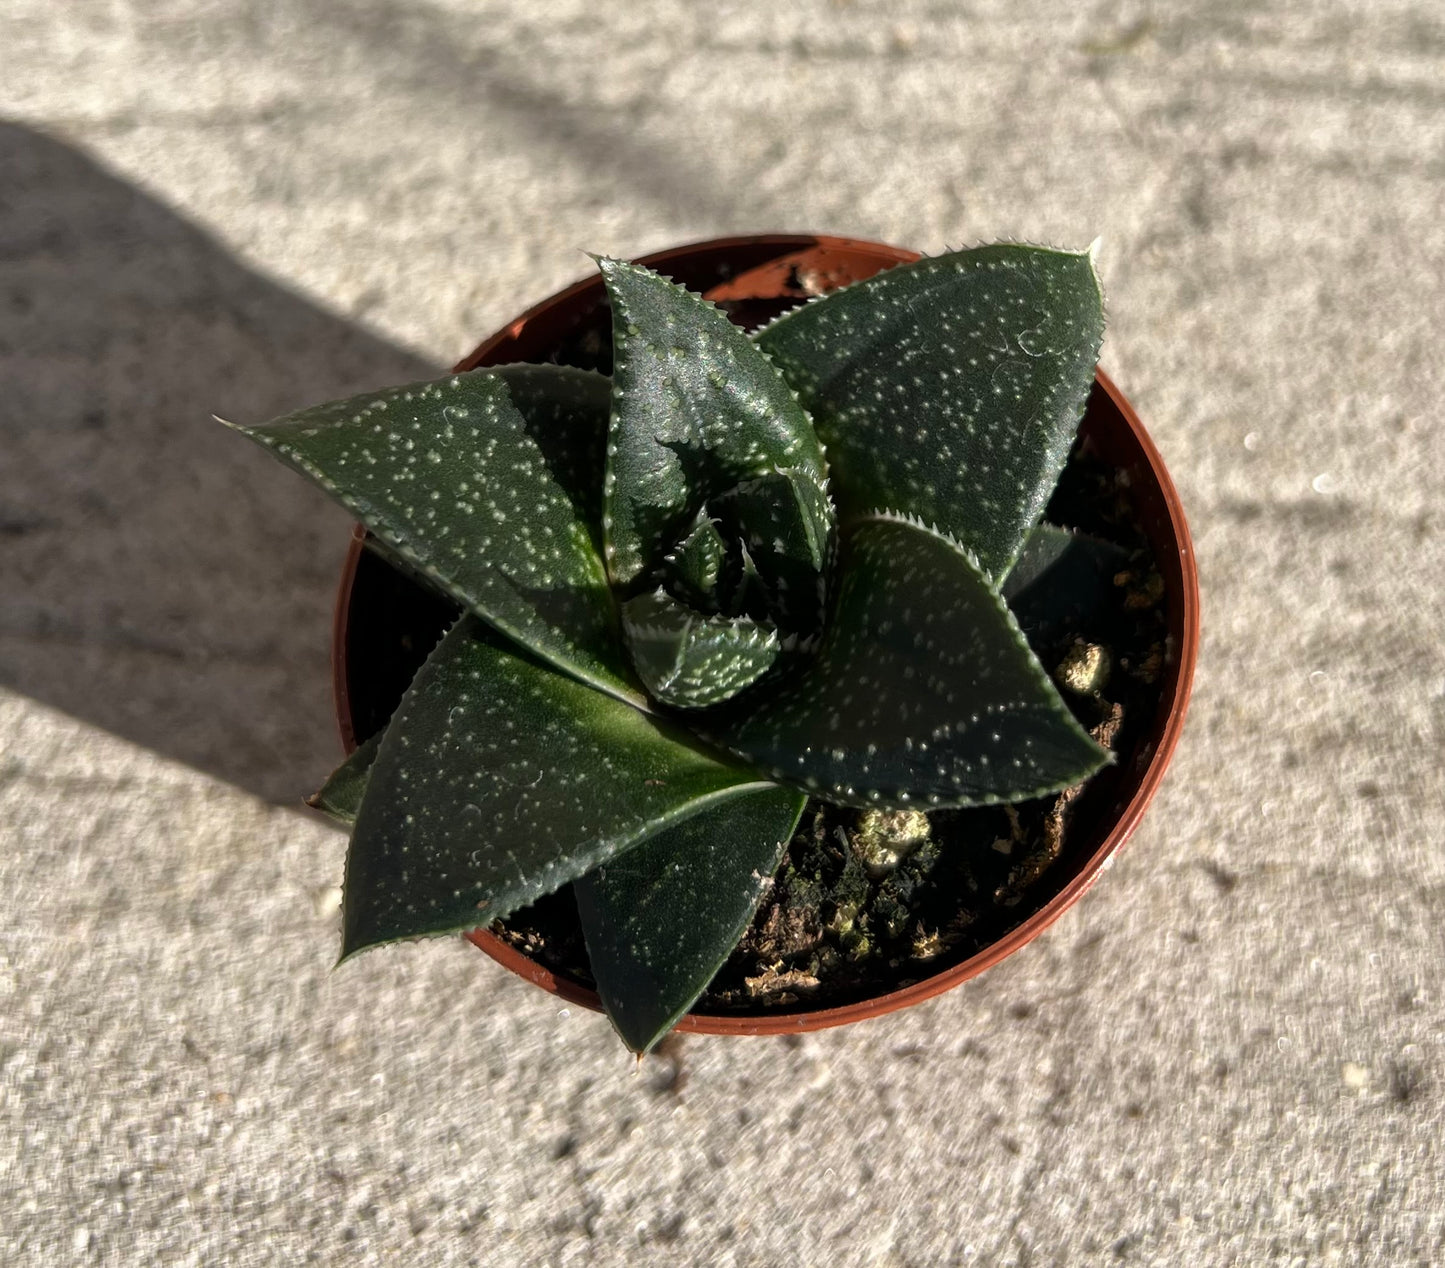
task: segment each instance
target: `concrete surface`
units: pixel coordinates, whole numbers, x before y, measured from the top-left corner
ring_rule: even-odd
[[[7,1264],[1312,1264],[1427,1265],[1445,1261],[1445,931],[1443,432],[1445,22],[1430,3],[864,3],[465,3],[461,0],[9,0],[0,12],[0,1179],[0,1262]],[[346,519],[207,416],[252,417],[447,364],[507,316],[585,270],[582,248],[630,254],[715,233],[770,228],[844,231],[929,249],[1005,235],[1080,245],[1102,234],[1111,323],[1103,362],[1134,399],[1174,471],[1195,525],[1208,628],[1191,724],[1159,801],[1114,870],[1046,937],[978,981],[908,1014],[798,1041],[687,1038],[636,1070],[600,1018],[569,1011],[453,941],[377,953],[332,973],[343,837],[291,807],[336,757],[325,682],[330,589],[345,543]]]

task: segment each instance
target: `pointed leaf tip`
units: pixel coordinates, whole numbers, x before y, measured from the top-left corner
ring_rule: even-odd
[[[1087,628],[1093,615],[1108,603],[1115,590],[1111,578],[1128,563],[1129,552],[1115,544],[1090,536],[1042,523],[1032,531],[1018,560],[1000,588],[1000,593],[1033,647],[1043,647],[1066,632]]]
[[[606,390],[601,377],[554,367],[516,367],[497,372],[475,371],[384,390],[306,409],[260,426],[239,428],[330,494],[403,558],[484,619],[548,662],[625,700],[643,701],[620,649],[616,609],[587,516],[558,476],[566,476],[567,460],[537,441],[553,422],[560,436],[595,432],[599,449]],[[512,385],[527,414],[513,401]]]
[[[338,822],[345,824],[354,823],[384,734],[383,730],[370,737],[355,749],[328,778],[323,787],[305,801],[307,805],[324,813]]]
[[[749,481],[777,474],[787,484],[786,495],[769,498],[768,508],[787,521],[781,531],[767,533],[747,522],[769,552],[777,539],[787,564],[818,573],[832,527],[832,509],[825,492],[826,466],[810,421],[787,384],[756,346],[715,307],[649,269],[617,260],[600,265],[613,309],[614,357],[612,412],[605,500],[607,559],[614,582],[627,588],[653,572],[688,532],[704,504]],[[759,557],[759,567],[766,577],[768,565]]]
[[[986,576],[995,583],[1007,573],[1062,470],[1089,392],[1103,332],[1102,296],[1089,254],[1020,245],[993,245],[926,259],[887,271],[795,309],[759,333],[758,341],[796,390],[828,452],[832,487],[844,520],[887,506],[916,514],[975,551]]]
[[[704,812],[620,855],[579,880],[574,887],[591,965],[601,998],[615,1029],[633,1051],[644,1055],[687,1013],[733,950],[769,886],[807,799],[805,794],[778,786],[751,792]]]
[[[1071,715],[998,596],[958,545],[902,518],[883,516],[861,521],[843,542],[839,593],[816,659],[771,695],[707,719],[704,730],[714,742],[750,760],[782,782],[798,785],[831,802],[859,806],[963,807],[1016,801],[1053,792],[1081,781],[1110,759]]]

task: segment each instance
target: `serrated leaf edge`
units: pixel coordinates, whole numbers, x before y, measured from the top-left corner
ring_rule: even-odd
[[[559,867],[554,876],[561,876],[553,887],[537,897],[552,893],[663,831],[682,823],[701,811],[748,792],[765,790],[777,786],[772,780],[756,779],[714,791],[688,802],[677,810],[650,820],[636,834],[593,842],[593,849],[584,854],[575,852],[566,856],[566,864],[578,863],[578,867]],[[374,948],[449,936],[487,927],[498,920],[504,920],[528,902],[509,908],[485,908],[485,924],[469,920],[420,933],[399,935],[343,950],[334,967]]]
[[[645,712],[652,712],[647,696],[627,683],[625,677],[613,681],[559,657],[549,649],[535,647],[525,636],[508,623],[480,609],[463,594],[451,572],[422,559],[405,534],[394,530],[389,523],[385,534],[371,525],[377,509],[370,499],[349,494],[343,498],[334,482],[312,463],[280,446],[276,438],[260,433],[258,428],[232,422],[213,415],[214,419],[276,455],[286,465],[306,476],[363,522],[372,533],[411,566],[443,587],[451,598],[532,655],[573,678]],[[617,603],[602,559],[594,569],[591,557],[587,562],[613,616],[612,627],[617,629]],[[518,583],[502,569],[496,569],[497,574],[515,589]],[[454,373],[444,380],[453,386],[463,375]],[[626,657],[619,657],[619,671],[626,671]],[[492,377],[487,370],[464,372]],[[591,540],[587,542],[589,555],[593,555]],[[496,380],[506,393],[506,383]],[[516,410],[507,391],[507,402]]]
[[[1095,285],[1103,304],[1104,294],[1098,271],[1094,248],[1099,239],[1083,250],[1017,239],[1006,238],[985,241],[981,240],[961,247],[948,247],[936,254],[920,253],[918,259],[891,264],[866,278],[862,278],[817,295],[810,296],[749,333],[751,339],[758,341],[771,330],[813,305],[844,294],[894,272],[911,269],[961,253],[991,247],[1020,247],[1088,260]]]
[[[1116,763],[1116,753],[1098,744],[1068,708],[1048,672],[1031,649],[1015,617],[969,551],[948,534],[908,512],[877,510],[849,519],[849,528],[872,521],[901,523],[937,538],[959,554],[980,578],[997,601],[1016,645],[1025,655],[1030,673],[1055,705],[1066,725],[1104,756],[1100,767]],[[800,778],[783,768],[758,761],[750,755],[728,745],[725,738],[702,728],[697,733],[709,744],[740,759],[787,787],[803,789],[811,796],[831,803],[862,808],[885,805],[883,793],[868,789],[845,800],[838,800],[836,790],[829,789],[826,797],[821,780]],[[934,793],[917,799],[905,792],[886,799],[886,805],[915,806],[926,804],[928,809],[969,808],[1010,804],[1060,792],[1082,781],[1071,779],[1011,792],[1008,796],[991,794],[959,802]]]
[[[685,669],[685,652],[694,630],[701,625],[710,629],[744,634],[746,640],[742,645],[747,651],[770,647],[782,650],[782,642],[774,628],[747,617],[729,617],[699,613],[679,601],[662,587],[656,587],[651,597],[664,599],[686,615],[686,621],[680,628],[628,622],[624,612],[623,620],[627,638],[652,638],[662,643],[677,638],[677,653],[670,671],[657,687],[659,692],[668,691]]]
[[[755,900],[747,916],[738,923],[733,941],[733,950],[747,928],[766,894],[773,884],[773,879],[810,799],[808,795],[795,787],[787,787],[776,784],[766,784],[765,789],[774,789],[795,795],[799,801],[787,834],[773,844],[777,859],[773,872],[766,877],[759,877]],[[670,1015],[658,1029],[653,1038],[640,1050],[634,1048],[622,1034],[610,1012],[606,1014],[615,1032],[640,1059],[649,1053],[677,1024],[687,1014],[711,983],[711,976],[683,1006]],[[727,963],[725,955],[722,963]]]

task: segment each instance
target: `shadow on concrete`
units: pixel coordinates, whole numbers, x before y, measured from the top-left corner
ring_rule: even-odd
[[[309,792],[340,756],[330,705],[328,639],[333,592],[348,536],[347,515],[209,415],[254,422],[314,401],[441,372],[245,268],[203,232],[75,150],[24,127],[0,122],[0,683],[127,739],[273,800],[292,801]]]
[[[669,219],[730,226],[756,224],[768,229],[787,228],[791,209],[757,182],[737,183],[705,150],[646,134],[629,107],[604,107],[592,96],[573,101],[535,75],[527,51],[503,48],[490,41],[475,15],[419,0],[403,5],[365,2],[318,7],[307,16],[307,31],[332,48],[345,48],[409,97],[435,103],[483,142],[490,136],[525,140],[528,146],[586,173],[591,184],[609,195],[605,201],[624,205],[647,201]]]

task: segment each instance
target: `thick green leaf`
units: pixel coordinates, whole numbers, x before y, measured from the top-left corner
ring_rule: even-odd
[[[737,543],[736,553],[730,554],[719,588],[725,612],[747,614],[759,620],[768,614],[771,596],[745,543]]]
[[[1041,522],[1031,530],[1017,559],[999,586],[1000,594],[1008,602],[1030,587],[1069,553],[1077,538],[1073,530]]]
[[[1102,299],[1090,255],[1020,245],[994,245],[918,261],[810,302],[779,319],[755,337],[795,389],[827,450],[834,496],[844,520],[885,505],[916,516],[949,534],[974,553],[985,576],[996,582],[1006,575],[1039,517],[1063,467],[1092,383],[1103,330]]]
[[[574,887],[593,973],[611,1021],[629,1048],[644,1054],[687,1012],[735,947],[769,885],[807,799],[804,793],[772,786],[708,810],[622,854],[580,879]]]
[[[760,786],[756,773],[702,752],[687,733],[533,661],[497,637],[475,618],[466,617],[450,632],[423,666],[384,735],[357,816],[348,858],[344,903],[344,956],[377,943],[486,925],[589,871],[616,854],[725,799]]]
[[[823,454],[808,418],[786,383],[747,337],[716,308],[646,268],[604,258],[598,261],[612,302],[614,325],[613,407],[604,498],[608,566],[615,582],[625,587],[652,573],[687,533],[705,503],[742,482],[777,473],[792,487],[783,512],[800,522],[796,530],[782,534],[782,548],[803,552],[791,563],[816,575],[823,569],[832,520]],[[774,533],[763,544],[771,551]]]
[[[623,624],[636,671],[654,699],[673,707],[700,708],[721,703],[761,677],[773,665],[781,648],[774,630],[748,618],[704,617],[660,589],[623,604]]]
[[[597,536],[597,549],[601,551],[602,476],[605,466],[612,383],[605,375],[561,365],[519,363],[488,368],[488,372],[501,378],[507,385],[513,403],[522,415],[527,432],[540,449],[549,471],[569,496],[586,524]]]
[[[641,700],[622,656],[615,609],[604,569],[585,520],[551,470],[522,413],[512,404],[505,379],[477,370],[430,383],[394,388],[310,408],[261,426],[239,428],[313,480],[355,514],[380,540],[483,618],[539,656],[583,680],[624,699]],[[587,392],[571,377],[552,380],[564,394],[557,415],[567,415]],[[513,375],[527,384],[524,394],[533,409],[544,379]]]
[[[861,520],[844,541],[838,597],[817,656],[792,679],[770,692],[749,694],[698,728],[783,782],[799,785],[831,801],[858,806],[970,806],[1021,800],[1070,786],[1095,771],[1110,757],[1081,728],[1024,642],[1016,624],[963,549],[920,525],[887,515]]]
[[[1118,545],[1084,534],[1042,523],[1032,531],[1019,558],[999,591],[1033,647],[1041,647],[1071,632],[1096,625],[1095,616],[1113,593],[1112,577],[1128,564],[1128,552]]]
[[[699,512],[693,528],[672,553],[665,557],[666,575],[669,586],[680,599],[701,611],[716,613],[719,608],[719,581],[728,555],[727,546],[715,523],[705,510]]]
[[[319,791],[307,800],[307,804],[340,822],[350,824],[354,822],[384,735],[384,730],[368,738],[331,774]]]

